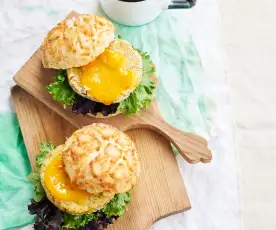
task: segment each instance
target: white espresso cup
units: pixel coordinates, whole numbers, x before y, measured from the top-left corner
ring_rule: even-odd
[[[121,24],[131,26],[137,26],[149,23],[158,17],[164,10],[169,9],[179,9],[190,8],[195,5],[196,0],[170,0],[172,1],[166,0],[100,0],[101,5],[105,13],[113,20]]]

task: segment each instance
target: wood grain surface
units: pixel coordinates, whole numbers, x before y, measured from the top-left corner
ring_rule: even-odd
[[[174,156],[169,143],[164,137],[157,133],[150,130],[140,129],[126,131],[136,144],[141,161],[142,171],[141,176],[132,196],[132,202],[129,206],[125,215],[117,220],[114,225],[108,228],[114,230],[147,230],[154,223],[158,220],[169,215],[190,209],[190,204],[183,181]],[[49,141],[57,145],[64,143],[66,137],[68,137],[77,128],[71,124],[18,86],[15,86],[11,91],[13,103],[15,107],[20,126],[33,170],[35,170],[35,155],[39,150],[39,146],[42,141]]]
[[[48,92],[46,92],[45,87],[51,83],[55,74],[54,70],[43,68],[40,55],[40,49],[34,53],[34,54],[17,73],[14,78],[15,82],[29,93],[42,102],[61,116],[77,127],[82,127],[82,126],[97,122],[103,122],[115,126],[124,131],[135,128],[144,128],[153,130],[164,136],[168,140],[173,143],[180,153],[188,162],[193,163],[201,162],[206,163],[210,162],[212,158],[212,154],[207,145],[207,141],[203,138],[194,134],[184,132],[171,126],[161,118],[155,101],[151,104],[154,104],[148,109],[144,110],[137,116],[128,117],[124,115],[120,115],[106,119],[93,118],[80,115],[76,115],[71,112],[69,107],[66,111],[63,106],[52,99]],[[79,14],[75,12],[71,12],[68,16],[68,18]]]

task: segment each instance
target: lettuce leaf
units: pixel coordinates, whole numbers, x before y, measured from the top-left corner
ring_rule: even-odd
[[[65,228],[69,228],[83,230],[88,230],[95,229],[93,230],[105,229],[111,224],[113,224],[114,219],[119,218],[116,216],[112,216],[108,218],[105,213],[99,210],[91,214],[81,215],[72,215],[64,212],[60,210],[54,205],[46,197],[38,202],[31,199],[31,204],[27,206],[31,215],[36,215],[35,219],[34,228],[36,230],[47,229],[56,230],[60,230]]]
[[[90,222],[97,219],[98,216],[97,213],[93,213],[84,215],[72,215],[68,213],[64,213],[63,219],[64,221],[63,227],[72,228],[77,228],[83,226],[84,226]]]
[[[34,172],[29,174],[28,177],[27,177],[31,184],[33,184],[34,188],[34,201],[38,202],[41,201],[45,194],[44,187],[43,189],[41,182],[40,173],[39,171],[35,173]],[[40,151],[36,156],[36,165],[38,169],[40,169],[42,164],[46,157],[48,153],[54,149],[55,149],[55,146],[49,142],[50,143],[44,142],[42,142],[40,146]]]
[[[43,187],[42,186],[41,182],[40,173],[32,173],[27,176],[29,177],[27,177],[31,184],[32,183],[34,187],[34,200],[37,202],[41,201],[44,196],[45,196],[45,192]]]
[[[31,200],[31,204],[27,206],[30,213],[30,214],[35,215],[36,215],[35,220],[34,227],[33,225],[34,230],[42,230],[46,229],[53,230],[57,230],[61,229],[60,226],[62,226],[63,220],[63,212],[60,210],[55,206],[45,197],[45,198],[38,202],[37,202],[32,199]]]
[[[130,96],[120,103],[118,109],[123,113],[128,116],[133,115],[139,113],[142,109],[147,107],[155,98],[156,93],[155,86],[155,85],[151,79],[147,77],[143,77],[143,78],[140,84],[134,91],[134,92],[129,95]]]
[[[146,52],[141,51],[140,49],[137,49],[133,48],[141,55],[143,63],[143,74],[149,76],[151,74],[155,73],[156,71],[155,66],[152,61],[149,54]]]
[[[108,202],[101,211],[102,211],[106,214],[107,218],[111,217],[112,216],[122,216],[124,215],[126,206],[131,202],[131,192],[127,192],[127,193],[120,194],[116,194],[113,198],[113,199]]]
[[[88,99],[78,95],[77,94],[76,99],[72,106],[72,112],[76,114],[82,114],[84,115],[88,113],[95,115],[98,113],[100,113],[104,116],[108,116],[108,115],[116,113],[117,109],[119,105],[118,103],[114,103],[109,105],[105,105],[102,103],[96,102]]]
[[[118,109],[123,113],[128,116],[138,114],[141,110],[141,109],[145,108],[155,99],[156,95],[156,86],[152,79],[151,80],[150,75],[155,73],[155,68],[153,63],[148,54],[137,49],[136,49],[140,54],[142,56],[143,64],[143,74],[142,79],[138,87],[130,94],[128,98],[127,98],[121,102],[120,103]]]
[[[52,143],[42,142],[40,146],[40,151],[36,156],[36,164],[37,168],[40,168],[48,153],[54,149],[55,149],[55,147]]]
[[[46,87],[46,90],[51,94],[53,99],[57,101],[66,106],[67,105],[71,105],[74,103],[76,94],[71,87],[68,82],[68,80],[66,70],[59,70],[57,74],[53,83]]]

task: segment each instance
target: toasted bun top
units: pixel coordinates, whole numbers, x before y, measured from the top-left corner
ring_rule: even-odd
[[[64,20],[55,26],[47,35],[41,47],[42,52],[42,63],[45,68],[64,69],[75,67],[79,67],[87,64],[92,61],[104,51],[114,39],[114,31],[115,29],[112,23],[105,18],[89,14],[84,14],[79,16]]]
[[[66,140],[63,156],[63,160],[65,167],[65,169],[73,183],[77,184],[79,188],[83,189],[92,194],[107,193],[123,193],[132,189],[136,183],[140,173],[140,163],[134,143],[125,133],[111,126],[104,124],[96,123],[91,125],[90,125],[76,131]]]

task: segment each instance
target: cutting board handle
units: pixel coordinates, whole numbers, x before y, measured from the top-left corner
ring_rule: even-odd
[[[130,125],[127,129],[140,127],[149,129],[153,130],[157,132],[163,136],[173,144],[177,149],[183,158],[190,163],[196,163],[201,162],[206,163],[210,162],[212,158],[212,154],[208,147],[208,143],[204,138],[197,135],[191,133],[187,133],[176,128],[170,125],[159,116],[154,115],[149,112],[145,110],[142,116],[136,116],[131,118],[133,122],[127,124],[132,124],[130,128]]]

